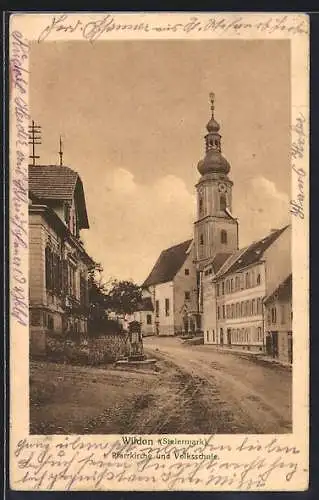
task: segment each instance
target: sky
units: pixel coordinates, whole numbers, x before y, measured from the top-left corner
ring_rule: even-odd
[[[280,227],[289,221],[290,166],[290,60],[289,41],[223,40],[181,41],[101,41],[91,44],[84,41],[35,43],[31,45],[30,62],[30,118],[42,126],[42,144],[37,151],[41,164],[58,164],[59,135],[63,140],[64,164],[78,172],[84,185],[90,228],[80,232],[88,253],[103,266],[106,278],[131,279],[139,283],[145,279],[163,249],[192,237],[196,196],[195,185],[199,178],[197,163],[204,155],[204,137],[210,114],[209,92],[215,92],[215,117],[221,126],[223,154],[231,164],[230,178],[234,182],[232,214],[239,219],[239,244],[244,246],[268,233],[271,229]]]

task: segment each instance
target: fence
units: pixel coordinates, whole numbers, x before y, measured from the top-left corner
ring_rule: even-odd
[[[126,335],[114,334],[109,334],[97,338],[76,340],[55,336],[47,336],[46,343],[46,356],[48,360],[55,361],[60,361],[78,364],[96,365],[114,362],[123,357],[129,355],[129,343]]]

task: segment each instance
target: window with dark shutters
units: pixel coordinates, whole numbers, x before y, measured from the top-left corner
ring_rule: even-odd
[[[45,249],[45,277],[46,289],[49,290],[51,289],[51,279],[50,281],[51,273],[51,251],[49,247],[47,246]]]

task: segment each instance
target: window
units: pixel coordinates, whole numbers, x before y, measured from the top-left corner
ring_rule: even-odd
[[[276,323],[277,318],[276,307],[273,307],[271,310],[271,319],[272,323]]]
[[[245,286],[244,280],[244,276],[243,273],[240,277],[240,288],[242,291],[245,287],[244,284]]]
[[[226,198],[227,197],[223,194],[221,194],[220,197],[220,209],[221,211],[225,211],[227,207]]]
[[[254,287],[255,285],[255,271],[253,268],[251,271],[251,286]]]
[[[240,287],[240,280],[239,276],[236,276],[235,279],[235,290],[238,291]]]
[[[53,316],[49,315],[48,316],[48,328],[49,330],[53,330],[54,328],[54,321]]]
[[[230,318],[230,307],[228,304],[226,307],[226,317],[229,318]]]
[[[224,320],[226,316],[225,309],[225,305],[223,305],[223,316]]]
[[[155,305],[156,317],[159,317],[159,300],[156,300]]]
[[[246,309],[245,302],[244,300],[241,304],[241,315],[243,318],[246,314]]]
[[[261,298],[257,298],[257,314],[261,314],[262,312],[262,305]]]
[[[203,199],[201,196],[199,199],[199,212],[202,213],[203,209]]]
[[[170,312],[169,308],[170,308],[169,300],[167,297],[165,300],[165,315],[168,316],[169,316]]]
[[[260,342],[263,340],[262,329],[263,328],[259,327],[258,328],[257,340]]]
[[[281,306],[281,324],[284,324],[285,322],[285,306],[283,303]]]
[[[220,286],[218,283],[216,286],[216,292],[217,296],[220,296]]]
[[[223,244],[227,244],[227,232],[225,230],[221,230],[221,243]]]
[[[246,288],[250,288],[250,277],[249,273],[246,273],[245,280],[245,282]]]
[[[189,291],[185,291],[185,300],[190,300],[190,292]]]
[[[235,307],[233,303],[231,306],[231,317],[234,318],[235,318]]]
[[[189,269],[186,268],[185,271],[185,275],[189,275]]]
[[[202,233],[200,236],[200,245],[203,245],[204,243],[204,237]]]
[[[234,283],[232,278],[230,281],[230,287],[232,293],[234,290]]]
[[[256,313],[256,301],[254,298],[252,301],[252,315],[255,315]]]
[[[219,321],[220,317],[220,308],[218,305],[217,310],[217,318]]]
[[[84,275],[81,272],[80,279],[80,302],[82,306],[87,306],[88,304],[87,282],[87,281]]]
[[[261,281],[261,277],[259,273],[257,276],[256,283],[257,281],[257,285],[260,285]]]
[[[236,303],[236,318],[239,318],[240,316],[240,303]]]
[[[151,314],[147,314],[146,319],[146,321],[147,325],[151,325],[152,323],[152,316]]]
[[[224,295],[225,291],[225,286],[223,281],[222,283],[222,295]]]

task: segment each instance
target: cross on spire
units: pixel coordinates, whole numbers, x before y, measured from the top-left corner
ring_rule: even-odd
[[[214,109],[215,95],[212,91],[209,95],[210,100],[211,104],[212,117],[214,117]]]
[[[40,145],[42,144],[41,139],[41,126],[35,124],[34,120],[33,119],[31,125],[29,125],[29,144],[32,145],[32,154],[28,156],[31,159],[34,167],[36,163],[36,159],[40,159],[40,156],[35,154],[35,147],[36,145]]]

